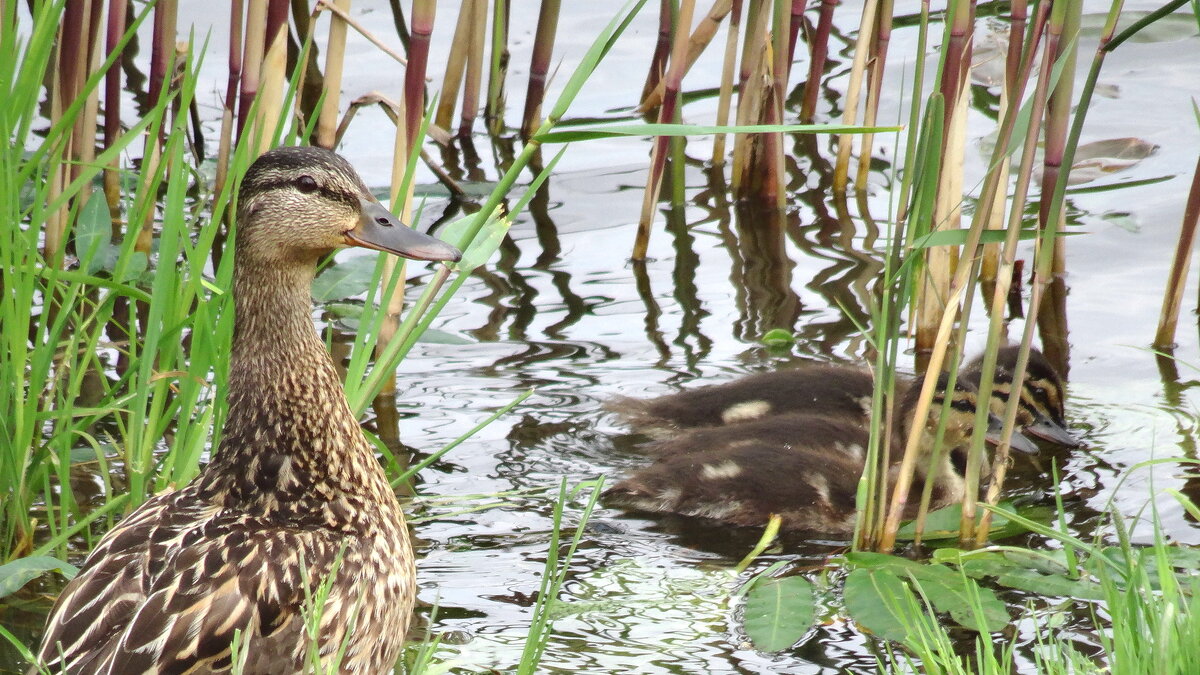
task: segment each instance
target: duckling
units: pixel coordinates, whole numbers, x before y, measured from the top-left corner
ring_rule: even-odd
[[[456,248],[406,227],[374,199],[348,161],[320,148],[288,147],[265,152],[247,171],[240,186],[233,286],[235,319],[228,387],[228,415],[219,447],[199,476],[186,486],[151,497],[105,535],[64,590],[50,613],[37,659],[51,671],[70,673],[218,673],[232,670],[231,639],[241,630],[241,673],[308,673],[310,650],[319,655],[321,672],[374,673],[391,670],[402,648],[416,591],[413,555],[401,508],[345,397],[332,360],[312,324],[310,288],[319,258],[343,246],[366,247],[420,260],[453,262],[461,257]],[[324,583],[329,590],[322,607],[311,607]],[[315,630],[305,624],[305,613],[321,613]]]
[[[869,415],[874,380],[871,372],[858,367],[842,365],[816,365],[749,375],[723,384],[704,386],[653,399],[615,397],[605,404],[606,409],[616,413],[636,431],[658,438],[666,438],[681,429],[718,426],[740,423],[786,412],[806,412],[819,415],[857,416],[860,420]],[[1032,349],[1022,388],[1017,427],[1050,442],[1071,446],[1079,444],[1066,429],[1063,408],[1065,396],[1063,380],[1039,351]],[[1018,348],[1014,346],[999,350],[990,407],[994,413],[1002,415],[1012,386],[1012,372],[1017,360]],[[980,356],[963,369],[960,378],[978,385],[983,360]],[[906,378],[897,381],[897,389],[902,392],[914,383]]]
[[[658,446],[659,458],[651,465],[622,480],[604,493],[607,504],[637,511],[670,513],[703,518],[735,526],[762,526],[771,514],[780,514],[784,530],[840,535],[852,533],[856,516],[855,494],[865,463],[869,432],[859,421],[847,416],[790,412],[766,419],[718,428],[696,429]],[[944,377],[923,426],[910,504],[914,510],[906,515],[913,518],[925,480],[933,481],[931,507],[938,508],[963,499],[966,458],[973,427],[977,392],[972,384],[960,381],[954,389],[947,415],[940,461],[931,469],[929,465],[946,390]],[[903,440],[909,431],[920,392],[916,386],[906,392],[898,407],[903,429],[891,440],[893,463],[888,473],[894,482]],[[990,430],[999,431],[999,419],[992,415]]]

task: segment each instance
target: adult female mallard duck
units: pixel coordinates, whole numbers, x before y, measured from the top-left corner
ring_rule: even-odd
[[[402,647],[416,590],[413,557],[400,505],[346,401],[338,374],[312,323],[310,288],[319,258],[342,246],[367,247],[421,260],[452,261],[460,257],[455,248],[403,225],[375,200],[351,166],[335,153],[318,148],[288,147],[265,152],[248,170],[240,187],[233,292],[236,313],[227,396],[229,409],[221,443],[201,475],[181,489],[153,496],[104,536],[52,608],[38,657],[54,673],[217,673],[231,670],[233,633],[241,631],[241,672],[269,674],[307,672],[311,650],[323,667],[353,674],[390,671]],[[321,607],[312,607],[324,583],[329,591]],[[305,626],[305,614],[321,616],[315,629]]]
[[[749,375],[726,383],[704,386],[653,399],[617,397],[606,403],[606,408],[617,413],[637,431],[664,438],[684,429],[735,424],[790,412],[858,417],[862,421],[869,413],[874,381],[871,373],[865,369],[844,365],[816,365]],[[1038,349],[1031,349],[1018,410],[1017,427],[1051,442],[1069,446],[1077,445],[1078,441],[1067,431],[1063,406],[1065,387],[1062,379]],[[1012,374],[1018,355],[1018,347],[1012,346],[999,350],[990,406],[993,412],[1002,415],[1012,387]],[[978,385],[983,361],[979,356],[960,372],[960,379]],[[902,393],[913,384],[912,380],[900,378],[896,388]]]
[[[731,525],[762,526],[771,514],[780,514],[784,530],[846,535],[854,530],[856,487],[864,468],[869,432],[860,420],[850,416],[787,412],[764,419],[714,428],[697,428],[656,445],[658,460],[619,482],[604,495],[608,504],[638,511],[671,513],[704,518]],[[963,499],[966,459],[973,428],[977,395],[974,385],[960,380],[952,391],[939,462],[929,468],[947,385],[944,377],[924,423],[913,418],[920,390],[911,386],[898,405],[902,428],[891,441],[892,458],[897,461],[911,425],[922,424],[916,474],[909,502],[915,509],[925,482],[932,481],[932,509]],[[1021,451],[1037,450],[1025,437],[1015,433],[1011,445]],[[1000,431],[1000,419],[990,415],[989,435]],[[894,461],[889,472],[893,474],[899,466]]]

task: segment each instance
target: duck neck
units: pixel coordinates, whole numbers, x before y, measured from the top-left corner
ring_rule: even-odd
[[[227,393],[229,411],[221,443],[205,472],[202,486],[231,506],[254,512],[290,513],[299,518],[319,517],[328,527],[346,524],[328,521],[351,520],[356,506],[373,503],[396,504],[392,492],[347,403],[334,365],[312,322],[311,285],[314,265],[235,267],[234,294],[236,315]],[[314,508],[313,501],[320,502],[323,508]]]

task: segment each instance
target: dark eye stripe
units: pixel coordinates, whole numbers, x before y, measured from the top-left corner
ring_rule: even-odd
[[[282,179],[266,182],[257,182],[244,187],[242,191],[243,195],[251,193],[258,194],[263,194],[271,191],[285,189],[294,190],[304,193],[297,185],[295,179]],[[318,194],[331,201],[340,202],[355,208],[359,207],[359,196],[338,189],[334,186],[326,185],[318,185],[318,189],[311,194]]]

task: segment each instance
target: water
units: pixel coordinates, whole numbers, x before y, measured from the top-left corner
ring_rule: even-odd
[[[657,223],[645,266],[628,263],[645,181],[648,141],[628,139],[581,144],[569,150],[549,184],[549,200],[517,221],[497,261],[468,281],[434,326],[469,343],[421,343],[401,366],[398,401],[403,442],[423,453],[435,451],[530,387],[536,394],[421,474],[415,510],[422,602],[440,606],[431,630],[447,639],[441,655],[459,672],[511,668],[519,658],[546,558],[556,487],[607,476],[611,481],[645,462],[632,437],[599,404],[612,395],[652,396],[805,360],[854,361],[867,353],[855,321],[862,321],[883,244],[863,226],[847,231],[836,220],[828,198],[829,138],[792,147],[788,213],[779,230],[735,209],[699,163],[688,165],[688,203]],[[1195,492],[1176,466],[1137,472],[1120,483],[1130,466],[1154,457],[1194,457],[1198,376],[1182,362],[1177,376],[1163,374],[1149,350],[1200,137],[1190,111],[1200,73],[1200,39],[1185,21],[1176,32],[1124,46],[1109,57],[1082,142],[1132,136],[1159,146],[1152,156],[1120,173],[1103,176],[1089,188],[1164,177],[1161,183],[1068,195],[1070,230],[1085,233],[1068,240],[1069,420],[1086,447],[1057,453],[1073,530],[1090,534],[1111,499],[1126,517],[1140,513],[1155,488]],[[741,634],[728,596],[742,581],[731,571],[758,536],[683,521],[638,518],[599,506],[571,564],[543,669],[547,672],[840,672],[873,671],[878,645],[858,631],[827,597],[816,626],[792,649],[779,654],[756,653]],[[656,18],[648,11],[638,19],[571,111],[575,117],[623,118],[637,97],[656,31]],[[342,149],[371,185],[385,185],[390,171],[390,127],[381,113],[367,111],[354,120]],[[551,100],[610,8],[606,3],[566,3],[555,55],[561,71],[551,87]],[[402,72],[352,33],[353,68],[344,79],[344,99],[375,89],[396,93]],[[843,543],[789,541],[750,569],[781,560],[812,575]],[[509,122],[514,123],[523,95],[533,20],[515,20]],[[889,211],[893,139],[881,138],[867,203],[878,220]],[[1179,542],[1200,543],[1200,531],[1169,495],[1155,499],[1168,534]],[[966,167],[977,180],[985,162],[988,96],[980,89]],[[1045,502],[1055,489],[1044,466],[1016,466],[1013,491]],[[457,3],[441,3],[430,70],[437,88]],[[844,91],[851,43],[844,33],[834,38],[827,86]],[[684,83],[689,90],[717,85],[719,49],[710,49]],[[354,14],[388,39],[392,36],[386,2],[359,2]],[[892,35],[894,82],[912,51],[917,29],[907,24]],[[787,353],[771,353],[756,340],[771,327],[795,330],[800,341]],[[224,90],[224,47],[216,34],[205,67],[214,91]],[[1177,356],[1200,365],[1194,319],[1182,318]],[[715,102],[706,98],[683,109],[687,121],[708,122]],[[566,535],[572,534],[585,500],[577,495],[565,508]],[[218,100],[202,97],[210,138],[215,138]],[[881,110],[896,117],[901,87],[886,92]],[[973,326],[968,352],[977,352],[985,336],[983,323]],[[838,9],[842,31],[854,28],[856,8]],[[818,117],[838,122],[836,103],[822,102]],[[476,172],[484,183],[499,174],[487,158]],[[427,221],[448,206],[436,195],[426,205]],[[1025,621],[1013,638],[1026,649],[1033,633]],[[708,139],[692,143],[689,156],[707,157]],[[1094,31],[1083,41],[1081,62],[1094,50]],[[916,3],[901,3],[898,14],[915,13]],[[1146,542],[1152,534],[1143,526],[1134,537]],[[1009,592],[1005,599],[1020,607],[1023,597]],[[488,159],[486,137],[475,144]]]

